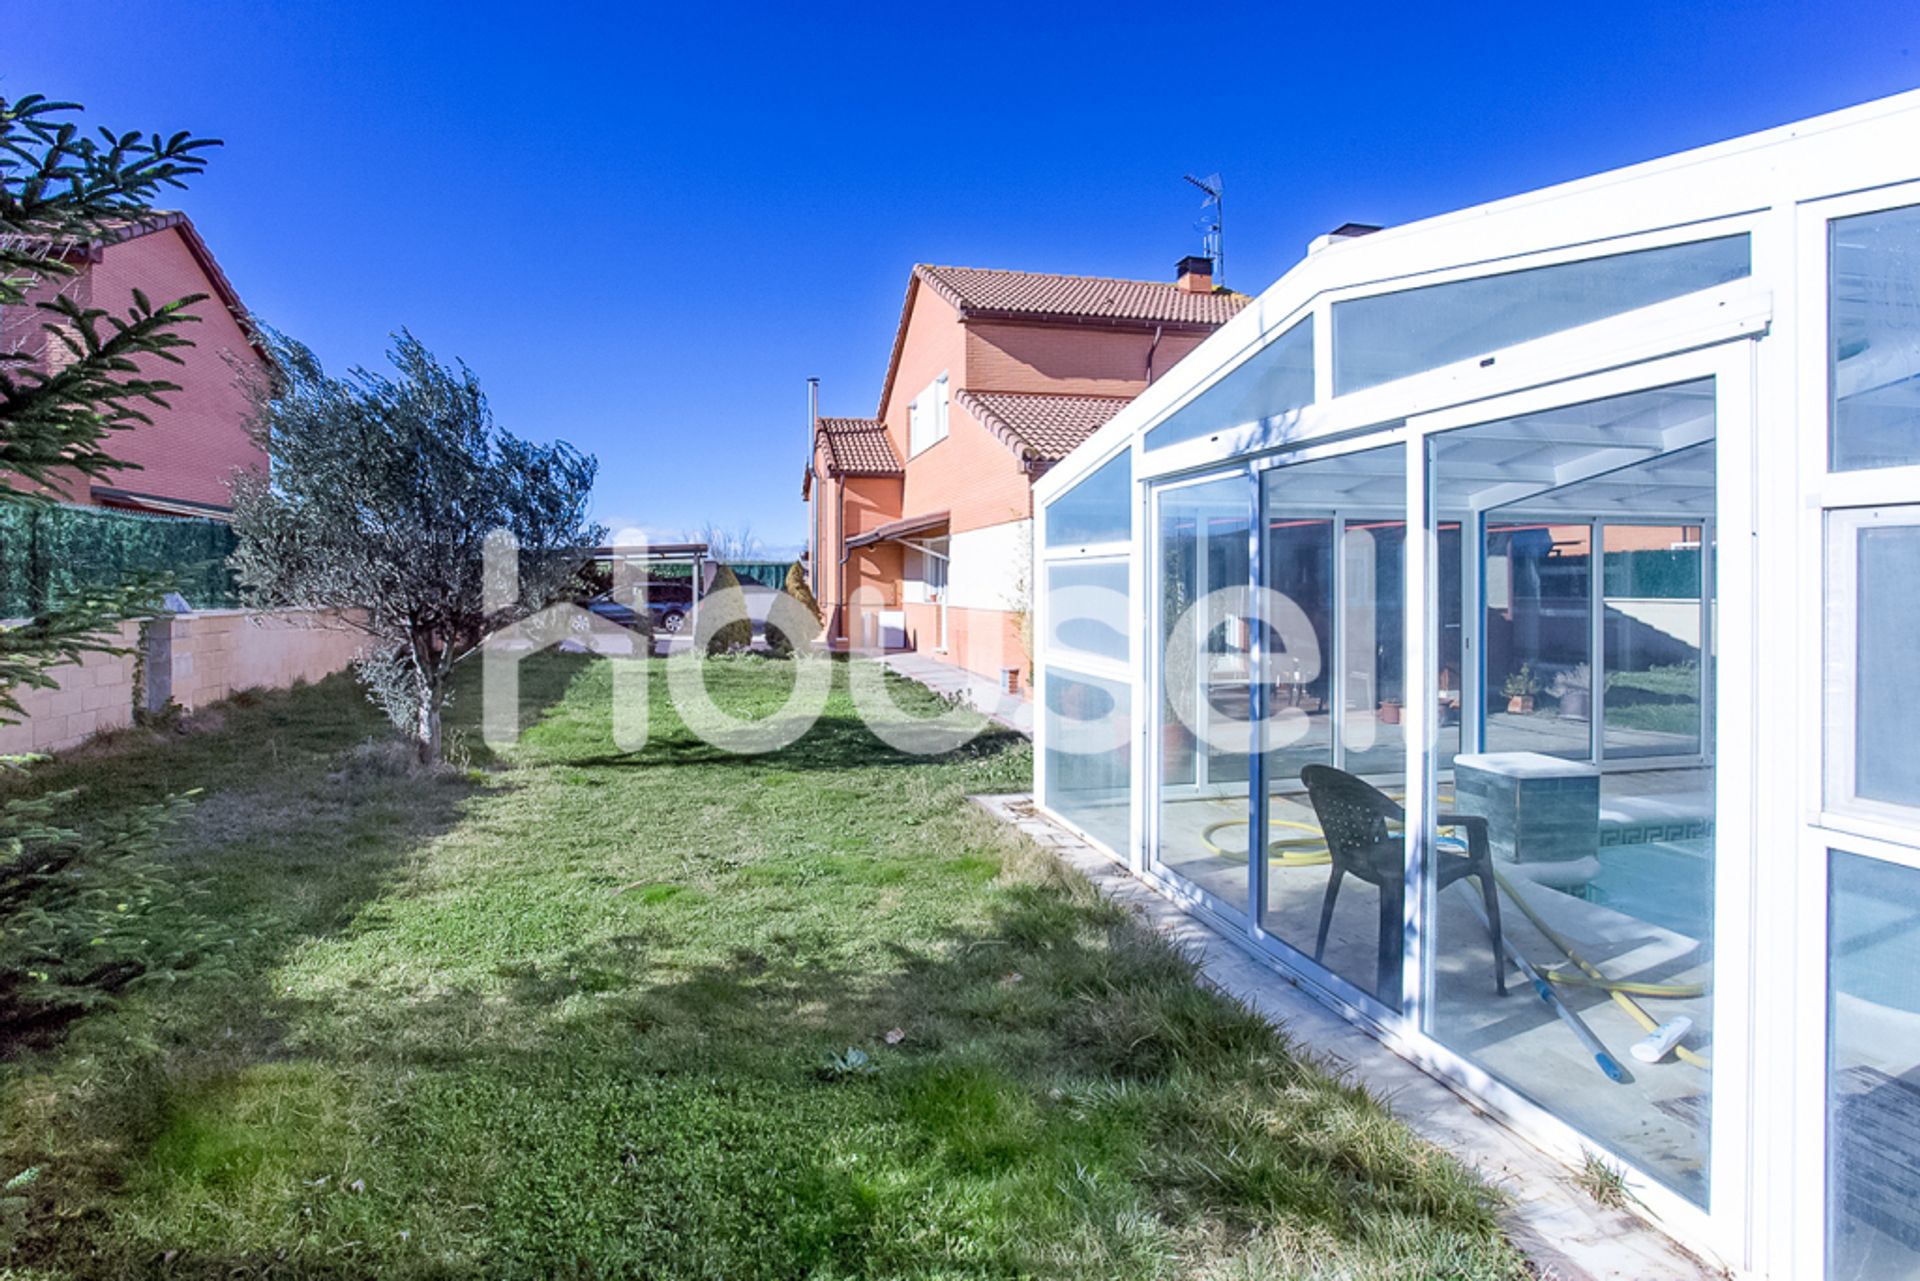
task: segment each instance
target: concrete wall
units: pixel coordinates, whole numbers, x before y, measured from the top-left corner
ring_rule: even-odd
[[[313,681],[344,668],[366,643],[365,635],[325,615],[300,610],[258,614],[240,610],[217,610],[156,620],[148,627],[147,699],[152,707],[171,699],[190,712],[248,688],[284,689],[298,680]],[[52,670],[58,688],[15,691],[27,715],[19,722],[0,725],[0,755],[58,752],[77,745],[96,734],[133,724],[140,625],[126,622],[118,630],[114,643],[129,653],[85,655],[81,662]]]

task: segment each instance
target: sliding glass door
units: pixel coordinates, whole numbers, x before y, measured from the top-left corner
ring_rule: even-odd
[[[1405,446],[1398,444],[1295,461],[1284,457],[1263,472],[1262,608],[1267,719],[1263,731],[1266,819],[1261,924],[1266,933],[1323,967],[1332,978],[1390,1009],[1399,1006],[1405,873],[1404,831],[1395,818],[1405,778]]]
[[[1484,750],[1456,756],[1450,777],[1435,769],[1423,913],[1425,1029],[1444,1046],[1688,1200],[1707,1204],[1715,1104],[1716,791],[1709,686],[1712,615],[1710,537],[1718,506],[1716,379],[1703,378],[1557,405],[1431,432],[1425,439],[1430,501],[1478,525],[1484,545],[1477,594],[1465,616],[1479,619]],[[1427,621],[1428,645],[1447,647],[1444,610]]]
[[[1245,914],[1249,903],[1249,853],[1250,755],[1254,693],[1254,626],[1251,594],[1253,489],[1249,475],[1239,474],[1162,489],[1156,492],[1154,542],[1158,573],[1156,768],[1152,853],[1154,865],[1209,897],[1217,908]]]

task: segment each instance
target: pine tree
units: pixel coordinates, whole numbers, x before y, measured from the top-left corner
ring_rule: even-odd
[[[161,406],[178,385],[153,374],[152,361],[180,363],[178,348],[191,345],[179,328],[197,319],[189,310],[205,296],[194,295],[156,305],[136,290],[133,307],[122,317],[82,306],[63,294],[40,298],[48,284],[77,274],[76,259],[85,246],[151,213],[150,200],[164,188],[177,188],[204,168],[203,151],[218,142],[188,135],[84,134],[72,119],[78,106],[33,95],[0,102],[0,308],[31,306],[43,316],[50,360],[26,351],[0,351],[0,477],[0,504],[40,504],[62,495],[67,476],[99,477],[130,466],[110,453],[113,433],[150,421],[144,407]],[[54,684],[48,670],[111,646],[107,631],[132,605],[125,591],[105,591],[61,601],[25,624],[0,630],[0,721],[22,714],[16,691]]]
[[[63,493],[67,476],[100,477],[130,465],[110,453],[113,433],[149,420],[143,406],[161,406],[177,385],[153,374],[151,361],[177,363],[198,294],[155,306],[139,292],[124,317],[80,305],[49,287],[78,273],[74,261],[86,246],[151,213],[151,197],[203,170],[202,150],[218,144],[186,135],[82,134],[71,118],[80,108],[34,95],[0,102],[0,309],[30,306],[42,316],[51,360],[24,350],[0,351],[0,505],[44,505]],[[74,1013],[135,982],[165,979],[202,960],[215,946],[215,926],[191,908],[192,891],[156,853],[161,834],[183,801],[136,807],[116,823],[74,831],[60,821],[71,794],[0,801],[0,1045],[54,1030]],[[150,583],[54,600],[25,624],[0,627],[0,723],[23,714],[17,691],[55,686],[52,670],[89,652],[113,652],[112,627],[153,596]]]

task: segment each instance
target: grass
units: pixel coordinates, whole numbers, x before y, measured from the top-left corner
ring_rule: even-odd
[[[37,1167],[1,1268],[20,1276],[880,1278],[1038,1277],[1521,1278],[1525,1266],[1499,1234],[1492,1197],[1470,1173],[1412,1137],[1378,1102],[1305,1063],[1259,1018],[1195,985],[1189,964],[1036,849],[965,802],[967,793],[1024,787],[1031,761],[1023,740],[994,733],[937,760],[898,756],[857,724],[842,678],[822,722],[794,746],[756,758],[721,756],[675,720],[655,664],[649,746],[634,753],[613,746],[607,664],[553,656],[525,671],[526,733],[500,760],[474,746],[472,770],[428,779],[381,766],[373,714],[344,679],[229,704],[182,735],[129,734],[33,770],[12,788],[82,787],[92,817],[178,790],[206,789],[173,857],[234,932],[222,970],[133,997],[71,1025],[63,1042],[0,1062],[0,1178]],[[736,714],[766,714],[784,697],[792,665],[747,658],[705,665],[716,702]],[[899,700],[931,714],[939,704],[909,687]],[[477,717],[479,696],[467,689],[454,710]]]

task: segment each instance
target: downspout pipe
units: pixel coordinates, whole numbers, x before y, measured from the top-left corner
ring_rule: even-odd
[[[1164,331],[1164,326],[1156,326],[1147,356],[1146,365],[1146,381],[1150,384],[1154,381],[1155,373],[1155,356]]]

